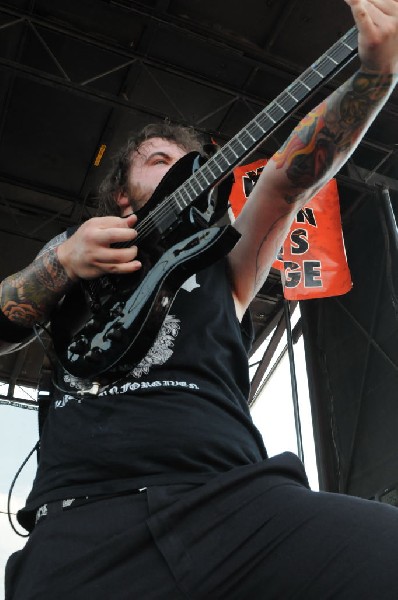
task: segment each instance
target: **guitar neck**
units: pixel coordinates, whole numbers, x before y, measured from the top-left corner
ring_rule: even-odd
[[[215,153],[207,162],[190,177],[166,200],[174,203],[175,211],[180,212],[191,205],[201,195],[219,182],[247,157],[310,96],[327,81],[346,65],[356,55],[357,47],[357,28],[353,27],[337,42],[273,101],[266,107],[222,148]]]

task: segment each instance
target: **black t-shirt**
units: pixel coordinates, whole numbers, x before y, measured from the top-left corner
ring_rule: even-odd
[[[263,460],[266,454],[261,436],[252,421],[247,404],[249,385],[247,353],[247,338],[251,332],[243,329],[236,316],[228,277],[226,260],[222,260],[190,278],[179,291],[155,343],[145,358],[127,377],[96,397],[58,396],[52,402],[42,433],[40,459],[37,475],[25,510],[31,510],[51,500],[110,494],[152,485],[176,483],[201,483],[221,472]],[[64,372],[64,383],[78,387],[80,382]]]

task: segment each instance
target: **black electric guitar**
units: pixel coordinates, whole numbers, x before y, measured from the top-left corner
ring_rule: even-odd
[[[189,276],[227,254],[240,238],[233,226],[211,227],[214,218],[212,194],[215,186],[225,181],[226,176],[296,110],[299,105],[354,57],[357,49],[357,31],[355,26],[221,149],[205,162],[198,153],[190,153],[177,162],[164,178],[147,204],[138,212],[137,237],[134,243],[139,247],[139,257],[144,266],[135,274],[121,276],[105,276],[91,282],[82,282],[67,294],[56,310],[51,323],[57,355],[64,368],[73,375],[105,384],[122,376],[126,370],[138,364],[150,349],[180,287]]]

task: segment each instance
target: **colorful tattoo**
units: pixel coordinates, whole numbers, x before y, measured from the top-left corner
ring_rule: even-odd
[[[305,118],[298,125],[279,152],[274,155],[273,159],[278,169],[284,168],[292,185],[291,194],[285,194],[285,201],[290,204],[300,199],[300,194],[309,189],[315,190],[323,184],[329,175],[333,175],[333,167],[337,168],[343,158],[347,158],[356,146],[361,135],[377,113],[380,104],[387,96],[392,87],[393,75],[377,75],[363,72],[359,72],[328,99],[321,104]]]
[[[34,262],[25,269],[16,274],[9,277],[3,281],[0,287],[0,308],[3,312],[12,322],[25,327],[30,327],[47,319],[52,308],[70,286],[71,282],[58,259],[56,248],[52,248],[38,257]]]

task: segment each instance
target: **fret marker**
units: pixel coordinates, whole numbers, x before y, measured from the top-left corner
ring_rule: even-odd
[[[209,162],[207,165],[211,172],[212,170],[212,165],[214,164],[215,167],[217,167],[220,173],[223,173],[223,169],[222,168],[218,163],[216,159],[213,159],[210,166]],[[215,177],[216,177],[216,174],[214,173],[211,174]],[[223,160],[226,160],[223,156],[221,157],[225,159]],[[229,164],[228,165],[229,167]]]
[[[204,169],[202,169],[196,174],[199,175],[200,173],[205,180],[208,185],[210,184],[210,183],[205,174],[204,173]]]
[[[283,106],[282,106],[277,102],[275,100],[275,104],[286,114],[287,111],[285,110]]]
[[[180,192],[177,191],[175,194],[175,198],[174,198],[176,203],[181,211],[182,209],[183,211],[184,206],[181,206],[180,202],[179,201],[177,196]]]

